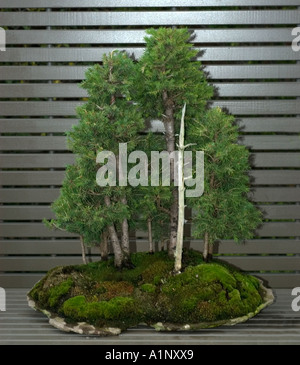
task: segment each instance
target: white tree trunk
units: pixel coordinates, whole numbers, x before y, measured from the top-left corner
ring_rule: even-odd
[[[83,236],[80,236],[80,242],[81,246],[82,258],[84,264],[87,264],[85,250],[85,248]]]
[[[148,234],[149,248],[149,252],[152,253],[154,252],[153,244],[152,229],[152,219],[150,218],[147,219],[148,230]]]
[[[208,261],[209,255],[209,236],[207,232],[206,232],[204,236],[204,242],[203,257],[206,262]]]
[[[182,266],[182,261],[183,239],[184,231],[185,213],[184,215],[185,209],[185,198],[184,193],[185,195],[184,174],[184,152],[185,148],[184,141],[184,121],[186,108],[186,104],[185,104],[182,111],[181,125],[180,130],[178,149],[179,150],[178,159],[178,222],[177,237],[175,257],[175,273],[180,273]]]

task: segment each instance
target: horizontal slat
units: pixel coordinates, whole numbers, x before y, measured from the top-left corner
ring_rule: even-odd
[[[82,258],[77,256],[63,257],[39,257],[29,256],[27,257],[0,257],[0,264],[1,270],[6,272],[13,271],[45,271],[57,266],[82,264]],[[266,271],[277,270],[283,271],[286,270],[298,270],[300,263],[300,257],[272,257],[272,259],[268,257],[223,257],[221,259],[245,271],[258,271],[262,270]]]
[[[34,84],[0,84],[0,98],[44,98],[48,97],[61,98],[76,98],[87,97],[88,93],[84,90],[80,88],[78,84],[42,84],[38,83]]]
[[[249,195],[253,196],[253,200],[256,202],[300,202],[300,188],[293,187],[289,188],[282,187],[278,188],[273,188],[268,187],[264,188],[257,188]]]
[[[141,30],[51,30],[41,30],[37,32],[34,30],[8,30],[6,33],[6,45],[41,44],[122,44],[144,44],[145,40],[146,32]],[[234,42],[239,43],[272,43],[291,42],[293,38],[291,34],[291,28],[281,28],[269,30],[270,29],[256,29],[251,28],[247,29],[209,29],[195,30],[195,38],[193,38],[193,43],[230,43]]]
[[[2,237],[22,238],[29,237],[33,238],[40,237],[77,237],[77,235],[62,231],[58,230],[51,230],[46,227],[43,223],[0,223],[0,231]]]
[[[242,132],[271,132],[296,133],[300,133],[300,118],[283,118],[285,117],[279,118],[264,118],[261,117],[257,118],[245,118],[237,119]]]
[[[238,115],[246,115],[250,114],[263,115],[273,115],[296,114],[300,114],[300,105],[299,101],[295,100],[263,100],[241,101],[224,101],[220,100],[213,103],[213,106],[217,106],[228,109],[231,114]]]
[[[61,185],[65,175],[64,171],[36,171],[38,172],[30,171],[23,172],[19,171],[13,171],[9,172],[5,171],[1,171],[0,178],[0,185],[5,186],[5,185],[22,186],[31,186],[38,185],[36,186],[45,185]]]
[[[253,166],[258,167],[256,168],[266,167],[270,167],[274,168],[281,167],[295,167],[299,168],[300,166],[300,162],[299,153],[254,153],[256,154],[252,154],[252,160]]]
[[[76,108],[83,103],[71,101],[67,102],[28,102],[0,102],[0,111],[1,115],[8,116],[10,115],[21,116],[31,115],[32,116],[54,115],[59,116],[74,116],[76,113]]]
[[[300,86],[298,82],[286,82],[276,83],[274,82],[270,83],[264,82],[259,83],[231,83],[227,84],[223,83],[213,84],[217,89],[219,96],[224,97],[257,97],[288,96],[300,96]]]
[[[67,150],[67,144],[66,137],[62,136],[63,137],[39,137],[0,137],[0,145],[1,150],[46,150],[55,150],[59,151],[63,150]]]
[[[296,239],[257,239],[253,240],[248,240],[242,243],[237,243],[233,241],[223,241],[218,243],[214,245],[214,255],[218,254],[221,255],[250,254],[296,254],[300,253],[300,241]],[[204,245],[203,240],[193,240],[189,243],[188,247],[198,251],[203,252]],[[218,258],[222,259],[222,255]]]
[[[264,218],[271,219],[300,219],[300,205],[298,204],[296,205],[258,205],[259,209],[263,212]]]
[[[139,12],[73,12],[7,12],[0,14],[0,24],[3,26],[19,26],[23,25],[38,26],[129,26],[180,25],[235,25],[240,24],[244,25],[281,24],[296,24],[299,22],[300,12],[296,10],[252,10],[246,11],[241,10],[237,11],[195,11],[191,12],[185,11],[159,11],[153,12],[149,11]]]
[[[258,257],[260,256],[254,257],[226,257],[224,255],[221,259],[245,271],[270,271],[274,270],[283,271],[287,270],[289,271],[298,270],[300,266],[300,257],[274,257],[276,256],[270,257]]]
[[[49,206],[0,206],[0,220],[36,220],[51,219],[56,217]]]
[[[222,97],[260,97],[275,96],[273,97],[282,96],[300,96],[300,86],[298,82],[286,82],[276,83],[274,82],[270,83],[263,82],[259,83],[218,83],[214,84],[217,94]],[[32,84],[0,84],[0,98],[7,98],[11,97],[16,98],[43,98],[47,97],[62,98],[77,98],[88,97],[87,91],[80,88],[78,84],[42,84],[38,83],[36,84],[30,83]]]
[[[12,171],[8,172],[3,170],[0,175],[0,185],[11,185],[15,186],[26,185],[30,186],[39,185],[61,185],[62,181],[64,177],[64,171]],[[251,181],[252,185],[288,185],[299,184],[300,178],[300,170],[250,170]]]
[[[211,105],[229,109],[230,113],[237,115],[248,115],[252,114],[257,115],[269,115],[300,114],[300,103],[296,100],[252,100],[246,101],[218,100]],[[6,102],[2,101],[0,104],[0,113],[4,116],[19,116],[23,115],[28,116],[39,116],[43,115],[52,116],[74,116],[76,113],[76,108],[83,103],[74,101],[36,102]]]
[[[269,136],[263,135],[249,135],[241,137],[241,143],[245,145],[249,148],[253,150],[300,150],[300,140],[299,136],[291,136],[293,135],[288,136],[268,135]]]
[[[12,240],[1,240],[0,249],[0,255],[6,255],[51,254],[55,254],[59,255],[63,254],[67,255],[72,254],[80,254],[81,252],[79,239],[58,239],[44,240],[38,239],[28,240],[24,239]],[[228,255],[237,254],[296,254],[300,253],[300,241],[291,239],[258,239],[254,240],[249,240],[242,244],[238,244],[233,241],[223,241],[214,247],[214,254]],[[194,240],[189,242],[188,247],[189,247],[201,252],[203,251],[203,241],[199,240]],[[149,245],[147,240],[140,239],[136,241],[137,251],[147,251]],[[100,248],[92,247],[91,250],[92,254],[98,254]]]
[[[55,240],[2,240],[0,246],[0,255],[8,255],[6,254],[15,255],[30,255],[42,254],[47,255],[51,254],[62,255],[60,254],[69,255],[75,255],[81,254],[81,250],[80,243],[79,239],[59,239]],[[100,248],[94,247],[90,249],[93,254],[98,254]]]
[[[26,189],[18,188],[8,188],[6,189],[0,189],[0,202],[5,203],[28,203],[32,202],[45,203],[50,203],[56,199],[59,195],[59,188],[50,189],[52,188],[36,188],[38,189],[30,188],[24,188]],[[254,201],[259,202],[300,202],[300,188],[288,187],[290,188],[272,188],[268,187],[266,188],[257,188],[249,194]]]
[[[6,288],[30,288],[34,286],[44,275],[42,274],[28,274],[23,273],[21,274],[0,274],[0,286]]]
[[[258,277],[262,279],[267,283],[268,287],[277,288],[291,288],[291,289],[299,286],[300,279],[300,275],[298,274],[286,274],[283,273],[279,274],[257,274]]]
[[[252,185],[288,185],[299,184],[300,180],[300,170],[252,170],[250,173]]]
[[[280,65],[276,64],[272,65],[267,65],[262,64],[258,65],[209,65],[205,67],[205,70],[211,79],[295,79],[300,78],[300,65],[294,65],[288,64]],[[0,80],[79,80],[83,80],[88,66],[0,66]]]
[[[63,133],[71,129],[72,126],[78,123],[78,119],[68,118],[53,118],[49,119],[29,118],[24,119],[12,118],[7,119],[0,119],[0,128],[1,132],[6,133]],[[289,118],[280,117],[270,118],[259,117],[257,118],[240,118],[236,121],[238,122],[242,132],[271,132],[294,133],[300,132],[300,119],[291,117]],[[164,131],[163,124],[155,121],[155,130],[160,132]]]
[[[6,189],[0,189],[0,202],[5,203],[28,203],[35,202],[46,203],[50,203],[54,201],[59,195],[59,189],[45,189],[47,188],[31,189],[10,188]]]
[[[70,153],[66,154],[58,154],[53,154],[0,154],[0,166],[3,168],[38,168],[64,168],[68,165],[74,163],[75,159],[74,155]]]
[[[177,8],[186,7],[204,7],[237,6],[241,7],[250,6],[288,6],[299,5],[299,0],[272,0],[270,3],[270,0],[243,0],[243,3],[239,0],[203,0],[200,2],[197,0],[184,0],[186,1],[179,0],[105,0],[86,0],[83,2],[80,0],[64,0],[63,4],[65,8],[89,8],[93,7],[98,8],[112,8],[135,7],[179,7]],[[62,4],[60,0],[14,0],[2,0],[1,7],[6,8],[61,8]]]
[[[0,129],[2,133],[64,133],[72,128],[72,126],[78,123],[77,119],[65,118],[37,119],[39,118],[26,119],[10,118],[8,119],[0,119]]]
[[[11,168],[9,169],[18,168],[63,168],[70,164],[74,163],[75,156],[71,153],[63,154],[58,154],[0,154],[0,166],[3,168]],[[253,166],[260,168],[265,168],[270,167],[274,168],[283,167],[300,167],[299,153],[276,153],[272,152],[270,153],[264,152],[266,153],[255,153],[251,154],[253,162]]]
[[[257,235],[260,237],[287,237],[300,236],[300,223],[288,222],[271,222],[269,223],[264,223],[261,228],[260,227],[257,231]]]
[[[80,80],[80,81],[84,79],[88,66],[0,66],[0,80]]]
[[[16,237],[14,238],[23,237],[23,238],[30,237],[75,237],[78,235],[71,234],[63,231],[55,230],[51,230],[45,227],[43,223],[0,223],[0,232],[3,237]],[[290,222],[267,222],[262,225],[262,227],[257,230],[257,235],[260,237],[289,237],[300,236],[300,223]]]
[[[73,125],[78,123],[78,119],[68,118],[54,118],[48,119],[28,118],[24,119],[12,118],[7,119],[0,119],[0,128],[1,132],[6,133],[63,133],[71,129]],[[242,132],[272,132],[295,133],[300,132],[300,119],[291,117],[289,118],[280,117],[270,118],[258,117],[260,118],[240,118],[236,121],[238,122]],[[164,132],[164,128],[162,122],[155,121],[154,131]]]
[[[54,150],[58,151],[67,150],[67,142],[66,137],[62,136],[54,137],[42,137],[36,136],[34,137],[0,137],[0,147],[2,151],[13,150]],[[300,138],[297,136],[257,136],[258,135],[253,136],[247,135],[240,138],[240,143],[245,145],[253,150],[300,150]]]
[[[209,77],[213,79],[295,79],[300,78],[300,65],[290,65],[286,64],[282,65],[269,65],[262,64],[258,65],[207,65],[204,70],[209,73]]]
[[[31,206],[33,205],[23,206],[14,205],[12,206],[0,206],[0,220],[40,220],[54,218],[55,216],[50,206]],[[265,219],[300,219],[300,205],[258,205],[258,207],[263,213]]]
[[[5,52],[0,52],[0,62],[51,62],[100,62],[104,54],[107,54],[118,48],[114,47],[100,48],[96,47],[92,48],[79,47],[51,48],[15,47],[13,48],[7,48]],[[280,61],[287,61],[300,60],[299,52],[294,52],[290,46],[266,46],[262,47],[209,47],[195,48],[203,51],[199,60],[204,61]],[[134,53],[137,59],[143,54],[143,48],[127,47],[118,49],[125,50],[130,54]]]
[[[2,271],[15,271],[19,272],[24,271],[46,271],[51,269],[54,267],[58,266],[71,265],[75,265],[82,264],[82,258],[77,256],[61,257],[39,257],[29,256],[25,258],[13,257],[0,257],[0,266]]]
[[[57,171],[53,172],[49,171],[41,171],[35,172],[31,171],[27,172],[14,171],[8,172],[3,171],[0,176],[0,185],[12,185],[16,186],[21,185],[61,185],[63,179],[65,175],[63,171]],[[250,176],[253,178],[252,183],[254,185],[283,185],[298,184],[300,180],[300,171],[296,170],[295,171],[289,170],[258,170],[250,172]]]

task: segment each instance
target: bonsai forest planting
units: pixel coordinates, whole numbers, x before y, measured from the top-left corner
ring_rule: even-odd
[[[89,98],[77,111],[79,122],[67,135],[69,148],[76,156],[75,163],[67,167],[59,198],[51,205],[56,218],[45,223],[49,228],[63,230],[80,237],[83,264],[53,268],[28,293],[29,304],[47,315],[53,325],[63,330],[100,335],[112,335],[142,323],[160,330],[193,330],[241,322],[253,316],[272,301],[272,293],[264,287],[259,279],[245,273],[223,261],[212,257],[214,244],[221,240],[235,240],[237,243],[253,237],[262,220],[261,213],[249,199],[249,150],[238,141],[239,132],[233,116],[210,104],[216,90],[208,82],[191,41],[191,33],[185,29],[160,28],[147,30],[145,53],[138,60],[122,51],[115,51],[104,56],[101,63],[89,68],[81,85],[88,92]],[[144,252],[132,252],[130,242],[133,231],[147,231],[148,250]],[[87,246],[98,246],[101,255],[98,262],[87,263],[85,252]],[[185,227],[190,225],[192,238],[204,243],[199,249],[192,250],[185,246],[187,239]],[[151,121],[160,121],[162,133],[149,128]]]

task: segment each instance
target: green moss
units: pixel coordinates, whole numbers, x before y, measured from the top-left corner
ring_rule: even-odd
[[[90,323],[94,324],[100,321],[106,320],[111,321],[128,321],[128,319],[133,317],[132,314],[136,313],[133,298],[125,297],[115,297],[109,301],[93,302],[88,302],[84,296],[77,296],[67,300],[63,305],[62,310],[63,314],[68,320],[75,321],[86,321]]]
[[[77,296],[69,299],[65,301],[62,307],[62,312],[67,318],[72,320],[75,321],[81,321],[86,319],[86,314],[85,310],[86,306],[86,299],[82,294],[81,296]]]
[[[142,273],[142,278],[145,283],[153,283],[154,285],[158,285],[161,281],[164,278],[168,277],[170,274],[173,268],[173,263],[169,261],[164,261],[160,260],[155,262],[145,269]]]
[[[168,256],[166,252],[161,252],[150,255],[146,253],[137,253],[132,255],[133,269],[115,270],[112,260],[64,268],[60,267],[52,270],[31,290],[30,295],[40,308],[49,309],[63,316],[69,322],[78,322],[83,321],[100,326],[116,326],[120,328],[127,328],[142,322],[150,324],[157,322],[184,323],[194,323],[220,321],[245,315],[256,310],[262,302],[259,282],[256,278],[242,273],[228,264],[217,260],[210,263],[204,263],[201,254],[195,251],[188,250],[183,252],[184,264],[182,273],[174,276],[172,272],[174,262]]]
[[[152,284],[147,283],[142,285],[141,284],[141,289],[143,292],[154,293],[156,290],[156,286]]]
[[[69,292],[74,283],[73,282],[72,278],[68,278],[67,280],[58,285],[54,287],[49,289],[49,291],[48,295],[49,295],[48,299],[48,303],[51,308],[56,307],[58,304],[60,299]]]
[[[165,306],[159,309],[169,321],[174,323],[189,322],[215,321],[244,315],[256,309],[261,302],[261,297],[257,289],[258,280],[239,273],[234,270],[231,272],[226,266],[216,263],[204,264],[206,263],[192,267],[188,267],[182,274],[170,277],[162,287],[161,292],[165,295],[158,299],[159,306]]]

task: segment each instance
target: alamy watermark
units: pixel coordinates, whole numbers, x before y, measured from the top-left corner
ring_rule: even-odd
[[[0,27],[0,51],[6,51],[6,33],[4,29]]]
[[[291,306],[293,311],[295,312],[299,312],[300,310],[300,287],[295,287],[292,291],[291,295],[296,297],[292,300]]]
[[[170,152],[164,151],[151,151],[150,160],[144,151],[133,151],[128,156],[127,143],[120,143],[117,157],[112,151],[101,151],[97,156],[96,162],[102,165],[97,172],[96,179],[98,185],[102,187],[109,186],[130,186],[134,187],[139,186],[170,186],[173,182],[175,186],[180,186],[184,183],[186,190],[186,197],[199,197],[203,194],[204,188],[204,151],[184,151],[184,182],[178,178],[179,174],[179,168],[178,159],[179,151]],[[193,165],[193,155],[195,155],[195,162]],[[130,163],[132,168],[127,168]]]
[[[300,51],[300,27],[297,27],[292,30],[292,36],[296,36],[295,37],[292,42],[292,49],[295,53],[296,52]]]
[[[6,294],[5,289],[4,289],[0,287],[0,312],[2,311],[6,311]]]

